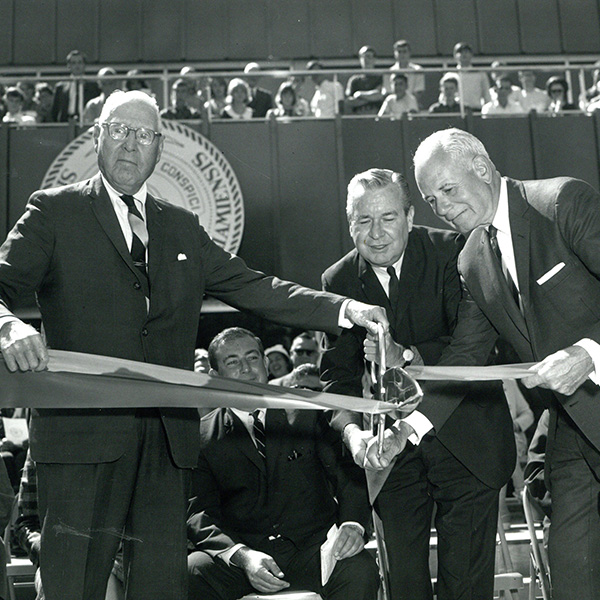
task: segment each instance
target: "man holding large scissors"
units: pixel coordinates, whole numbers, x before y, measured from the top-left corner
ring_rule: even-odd
[[[429,600],[433,596],[428,561],[432,512],[435,504],[438,536],[438,598],[492,598],[493,591],[494,554],[499,490],[510,476],[514,463],[514,438],[509,413],[499,385],[493,384],[463,384],[454,387],[445,384],[440,393],[458,395],[459,407],[438,432],[417,410],[385,431],[385,447],[405,448],[391,464],[366,451],[376,441],[370,431],[363,431],[361,416],[347,411],[335,414],[332,425],[341,432],[356,462],[367,468],[371,500],[382,523],[389,563],[391,599]],[[431,365],[438,361],[454,329],[461,292],[456,259],[465,242],[461,235],[413,225],[414,212],[405,179],[398,173],[383,169],[372,169],[354,176],[348,187],[347,216],[355,249],[325,271],[322,278],[325,289],[386,307],[390,324],[390,333],[396,344],[388,346],[388,364],[404,364],[409,359]],[[365,367],[364,346],[372,356],[373,345],[357,327],[328,338],[329,347],[322,360],[322,375],[327,391],[362,396]]]

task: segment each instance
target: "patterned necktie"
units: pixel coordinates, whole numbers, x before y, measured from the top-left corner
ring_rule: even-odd
[[[260,412],[258,409],[250,413],[253,419],[253,431],[254,437],[256,444],[257,450],[260,456],[266,461],[265,441],[266,441],[265,431],[265,427],[263,423],[260,419]]]
[[[391,307],[395,311],[397,306],[400,294],[399,285],[399,280],[395,268],[392,266],[387,267],[387,272],[390,277],[389,284],[389,290],[388,295]]]
[[[511,295],[515,301],[519,310],[522,310],[521,305],[520,295],[515,283],[502,257],[502,254],[497,239],[497,228],[490,224],[489,229],[490,244],[494,253],[498,259],[504,276],[507,282]]]
[[[146,250],[148,242],[148,234],[144,220],[141,214],[135,205],[133,196],[129,195],[122,195],[121,198],[128,208],[128,219],[132,232],[132,244],[130,252],[135,265],[147,278]]]

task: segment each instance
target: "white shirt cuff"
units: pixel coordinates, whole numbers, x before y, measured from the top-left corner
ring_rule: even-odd
[[[226,550],[217,555],[222,560],[229,566],[231,566],[230,562],[231,558],[240,548],[244,546],[244,544],[238,543],[233,546],[233,547]]]
[[[418,411],[413,411],[410,415],[400,420],[405,422],[413,428],[415,433],[409,436],[408,440],[415,445],[419,445],[422,439],[427,433],[433,429],[433,425],[426,416]]]
[[[347,329],[351,329],[354,325],[345,315],[346,309],[351,300],[352,299],[348,298],[344,300],[341,306],[340,311],[338,318],[338,326]]]
[[[2,326],[8,322],[13,321],[19,321],[20,319],[14,315],[7,315],[0,317],[0,328],[1,330]]]
[[[584,338],[574,344],[581,347],[588,352],[594,364],[594,371],[588,376],[596,385],[600,385],[600,344],[589,338]]]
[[[347,522],[343,522],[340,526],[340,530],[344,525],[351,525],[356,527],[360,529],[362,535],[364,536],[365,532],[364,526],[360,524],[360,523],[352,521],[345,521]]]

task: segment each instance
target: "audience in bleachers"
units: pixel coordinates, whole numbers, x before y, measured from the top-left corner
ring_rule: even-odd
[[[246,65],[244,69],[245,77],[247,83],[249,87],[249,99],[248,106],[252,111],[252,118],[264,118],[269,109],[273,107],[273,98],[270,92],[258,86],[259,75],[261,68],[259,64],[255,62],[251,62]]]
[[[345,112],[349,114],[371,115],[376,115],[379,111],[385,96],[383,89],[383,77],[379,74],[364,73],[353,75],[348,81],[345,93],[346,97],[345,102]],[[370,46],[362,46],[358,53],[361,69],[366,70],[370,70],[376,68],[376,57],[374,49]]]
[[[242,78],[234,78],[228,83],[226,105],[221,114],[222,118],[226,119],[247,120],[253,118],[253,110],[249,105],[251,98],[251,93],[250,86]]]
[[[403,73],[393,73],[390,78],[393,92],[386,97],[377,115],[382,116],[401,117],[404,113],[416,113],[419,109],[416,98],[408,91],[408,81],[407,76]]]
[[[523,110],[520,104],[513,99],[512,83],[509,77],[504,74],[496,78],[494,88],[496,97],[492,100],[484,105],[481,110],[481,114],[492,116],[522,114]]]
[[[287,387],[291,387],[294,380],[294,370],[299,367],[307,364],[318,365],[321,357],[321,350],[315,337],[310,332],[303,332],[293,339],[290,349],[290,358],[292,371],[282,376],[272,379],[269,383],[273,385],[277,385]]]
[[[308,62],[306,69],[312,71],[311,78],[316,88],[310,103],[311,110],[314,117],[319,118],[333,118],[339,111],[340,104],[344,99],[344,89],[340,82],[327,79],[326,75],[322,73],[323,65],[318,61],[314,60]]]
[[[447,72],[440,80],[439,86],[440,90],[439,100],[431,105],[428,112],[437,114],[442,113],[460,113],[460,105],[458,101],[458,90],[459,86],[457,76]]]
[[[550,101],[548,95],[542,90],[535,86],[535,75],[532,69],[520,69],[518,75],[521,87],[516,94],[516,98],[523,109],[524,112],[528,113],[534,110],[539,113],[546,111]]]
[[[546,83],[546,91],[550,101],[548,107],[548,112],[557,113],[567,110],[578,110],[576,105],[568,101],[568,95],[569,87],[565,78],[561,76],[551,76]]]
[[[98,72],[97,84],[101,91],[99,95],[89,100],[85,106],[83,114],[83,123],[93,123],[99,118],[106,99],[112,92],[121,87],[119,80],[110,77],[117,74],[115,69],[111,67],[103,67]]]
[[[408,40],[397,40],[393,46],[393,51],[395,62],[390,68],[391,71],[403,69],[410,69],[415,73],[405,73],[408,84],[408,92],[416,98],[419,108],[422,108],[423,95],[425,91],[425,75],[421,72],[423,67],[411,61],[411,48]],[[385,92],[389,94],[393,92],[393,86],[390,75],[385,75],[383,79]]]
[[[205,103],[204,107],[210,119],[211,118],[219,118],[224,110],[227,103],[227,81],[224,77],[218,76],[213,76],[209,78],[209,87],[210,97]]]
[[[139,90],[144,92],[153,97],[153,94],[145,79],[141,78],[142,72],[138,69],[132,69],[127,72],[127,77],[124,82],[124,87],[125,91],[130,91]]]
[[[4,100],[6,107],[6,111],[2,119],[3,122],[8,123],[13,123],[19,125],[33,125],[36,121],[36,115],[29,112],[24,112],[23,109],[25,98],[22,91],[17,86],[12,86],[7,89],[4,95]]]
[[[296,90],[291,81],[286,81],[281,84],[275,96],[275,107],[268,110],[265,116],[269,118],[292,117],[302,117],[310,115],[310,110],[305,100],[297,97]]]
[[[23,108],[23,112],[32,114],[36,114],[36,104],[34,96],[35,96],[35,83],[30,80],[20,80],[16,86],[23,94],[24,98]]]
[[[485,72],[472,69],[473,54],[473,50],[471,45],[465,42],[459,42],[454,46],[453,55],[457,63],[457,69],[459,84],[459,94],[461,95],[464,106],[474,111],[480,111],[483,104],[485,104],[491,101],[489,90],[489,79]]]
[[[196,91],[189,79],[185,79],[180,77],[172,84],[171,93],[171,105],[161,110],[160,115],[162,119],[175,120],[185,120],[200,119],[201,115],[196,109],[189,106],[188,102],[190,98],[196,95]]]

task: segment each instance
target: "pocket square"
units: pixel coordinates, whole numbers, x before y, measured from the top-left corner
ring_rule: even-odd
[[[178,262],[179,261],[183,261],[187,260],[187,256],[183,253],[179,253],[177,257]]]
[[[553,277],[565,267],[565,262],[560,262],[543,275],[537,280],[537,285],[542,285],[546,282]]]

